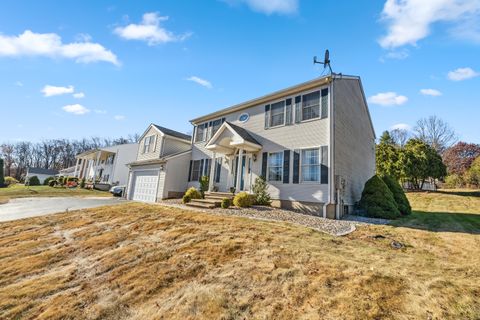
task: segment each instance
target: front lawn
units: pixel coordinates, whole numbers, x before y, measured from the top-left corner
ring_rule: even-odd
[[[0,188],[0,204],[7,201],[12,198],[39,197],[48,197],[83,196],[105,196],[109,197],[112,195],[108,192],[101,191],[95,190],[90,190],[78,188],[49,187],[50,186],[35,186],[27,187],[22,184],[18,184],[5,188]]]
[[[397,222],[399,226],[364,226],[348,236],[336,237],[286,223],[262,221],[229,216],[222,216],[145,204],[129,203],[124,205],[92,209],[0,223],[0,318],[11,319],[128,319],[344,319],[478,319],[480,315],[480,235],[475,230],[456,232],[419,230],[420,220],[412,227],[415,217]],[[391,243],[401,244],[397,250]]]

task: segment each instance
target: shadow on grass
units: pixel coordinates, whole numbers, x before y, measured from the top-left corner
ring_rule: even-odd
[[[396,220],[391,221],[390,225],[397,227],[403,227],[436,232],[452,232],[476,234],[480,234],[480,214],[464,213],[436,212],[418,211],[414,211],[410,216],[406,216]]]
[[[456,191],[450,190],[446,191],[440,190],[436,190],[438,191],[431,191],[431,193],[435,193],[444,194],[461,196],[476,197],[480,197],[480,191],[476,191],[460,190]]]

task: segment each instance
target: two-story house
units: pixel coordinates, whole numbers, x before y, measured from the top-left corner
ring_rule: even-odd
[[[127,199],[148,202],[155,202],[162,199],[174,197],[181,197],[184,193],[187,186],[188,165],[191,158],[191,136],[163,127],[153,124],[151,124],[140,138],[138,150],[135,154],[136,160],[127,164],[129,169],[129,176],[126,193]]]
[[[188,186],[199,187],[199,178],[204,175],[210,176],[210,190],[228,192],[234,188],[235,192],[251,190],[256,178],[260,176],[265,177],[274,206],[298,209],[329,218],[338,218],[349,211],[360,198],[364,183],[375,173],[375,135],[360,78],[353,76],[329,75],[282,90],[193,119],[194,132],[192,140],[192,151],[188,174]]]

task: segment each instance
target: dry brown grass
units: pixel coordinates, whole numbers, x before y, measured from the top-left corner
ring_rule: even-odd
[[[363,227],[349,236],[337,238],[308,229],[284,223],[260,221],[241,218],[216,216],[164,207],[131,203],[113,207],[107,207],[33,218],[0,224],[0,318],[51,319],[252,319],[478,319],[480,315],[480,235],[472,233],[432,232],[403,227],[377,226]],[[393,239],[406,244],[405,248],[396,251],[389,246]],[[385,238],[373,238],[381,233]]]

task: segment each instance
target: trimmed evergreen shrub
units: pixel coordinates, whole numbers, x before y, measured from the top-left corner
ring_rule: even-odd
[[[225,209],[229,208],[231,204],[231,200],[228,198],[224,198],[223,200],[222,198],[221,206],[224,210]]]
[[[4,160],[0,158],[0,188],[7,186],[5,185],[4,168]]]
[[[8,176],[3,180],[5,180],[4,183],[6,186],[14,185],[18,183],[19,183],[19,181],[12,177]]]
[[[57,181],[55,180],[51,180],[48,185],[51,187],[55,187],[57,185]]]
[[[261,205],[269,205],[271,204],[271,200],[270,196],[267,191],[267,184],[264,178],[262,177],[257,177],[252,187],[252,190],[254,194],[256,204]]]
[[[189,195],[185,194],[182,198],[182,202],[185,204],[190,202],[191,201],[191,197]]]
[[[44,180],[43,185],[50,185],[50,181],[55,180],[55,178],[53,177],[48,177]]]
[[[192,187],[188,189],[185,194],[187,197],[188,195],[190,199],[201,199],[202,197],[201,193],[196,189],[196,188]]]
[[[367,216],[377,218],[394,219],[400,217],[400,212],[398,209],[392,193],[382,179],[375,175],[367,181],[363,190],[361,199],[359,204],[361,208],[365,210]]]
[[[64,178],[63,176],[59,176],[57,179],[57,184],[61,185],[62,186],[64,185],[65,181],[64,182]]]
[[[253,205],[254,203],[254,197],[246,192],[240,192],[235,196],[233,200],[233,204],[238,207],[249,207]]]
[[[85,188],[85,184],[86,182],[85,178],[82,178],[80,183],[80,187],[83,188]]]
[[[382,179],[392,193],[395,201],[399,210],[402,215],[410,215],[411,213],[411,207],[409,202],[406,196],[404,191],[400,185],[397,180],[392,177],[388,176],[383,176]]]
[[[204,198],[204,195],[207,190],[208,192],[209,184],[209,177],[207,176],[201,176],[200,179],[200,189],[201,197]]]
[[[29,186],[39,186],[40,184],[39,178],[37,176],[33,176],[29,178],[28,183]]]

